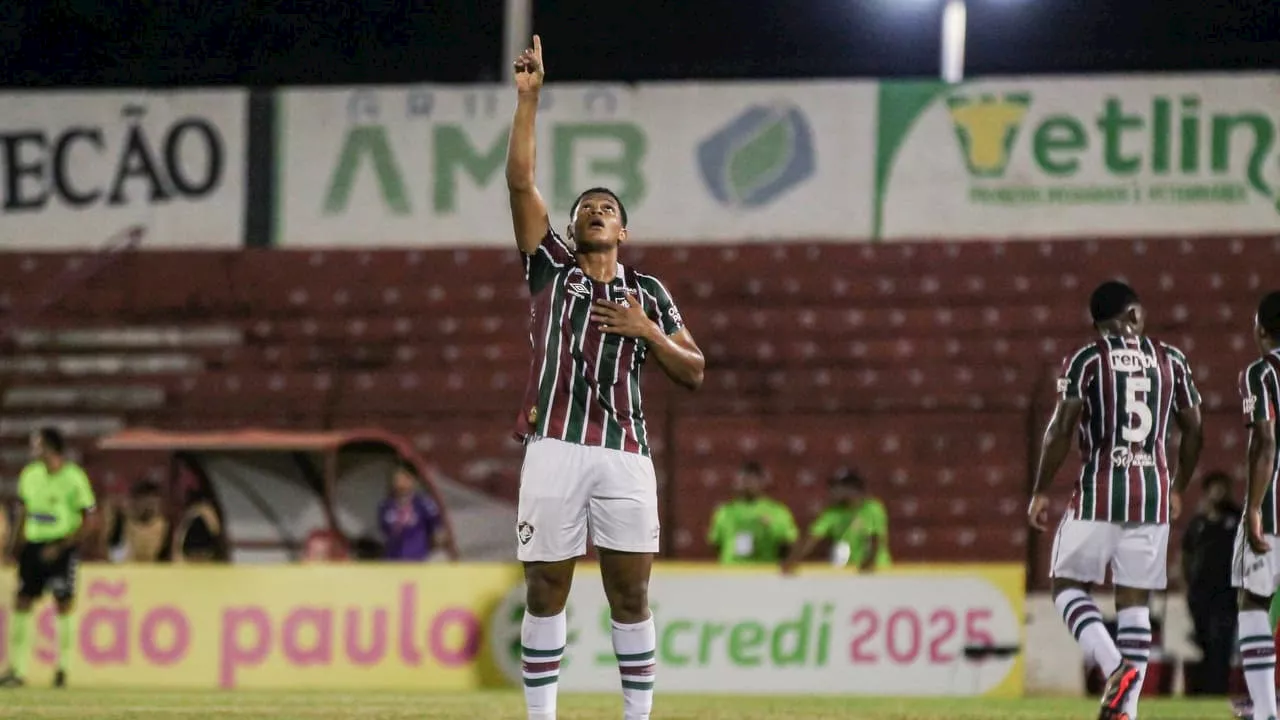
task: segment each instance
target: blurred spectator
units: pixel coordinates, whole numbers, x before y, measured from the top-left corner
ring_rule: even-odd
[[[175,534],[174,561],[191,563],[225,561],[227,556],[223,539],[221,523],[218,512],[211,500],[203,490],[197,489],[189,492],[187,499],[187,505]]]
[[[426,561],[434,549],[448,547],[448,540],[441,511],[437,503],[423,492],[412,468],[399,464],[393,473],[388,494],[378,506],[379,527],[385,539],[385,559],[395,561]]]
[[[5,564],[9,555],[8,550],[10,546],[10,530],[11,522],[9,514],[10,510],[9,508],[10,504],[7,500],[0,499],[0,567]]]
[[[107,505],[107,534],[108,556],[112,562],[149,563],[170,560],[172,537],[170,525],[164,514],[160,485],[153,481],[145,480],[135,484],[131,490],[129,500],[123,508],[114,503]]]
[[[891,564],[888,543],[888,517],[883,503],[867,493],[864,479],[854,472],[841,471],[829,483],[829,505],[812,523],[805,538],[788,560],[784,569],[791,572],[797,563],[809,556],[823,539],[831,541],[831,563],[837,566],[851,565],[865,572],[886,568]]]
[[[759,463],[747,462],[740,470],[735,480],[736,497],[718,506],[714,512],[707,541],[718,549],[719,561],[723,564],[774,563],[782,561],[797,539],[798,530],[791,512],[787,506],[766,496],[763,492],[768,484],[768,476]]]
[[[1197,513],[1191,520],[1183,536],[1181,565],[1187,585],[1187,598],[1194,629],[1194,640],[1204,654],[1197,678],[1190,678],[1196,687],[1187,689],[1189,693],[1197,689],[1201,694],[1227,695],[1230,666],[1234,650],[1237,613],[1236,594],[1231,585],[1231,568],[1237,531],[1242,510],[1231,496],[1232,478],[1224,472],[1212,472],[1203,479],[1203,493]]]

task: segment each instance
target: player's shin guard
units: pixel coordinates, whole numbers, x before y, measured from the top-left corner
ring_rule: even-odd
[[[1246,681],[1253,704],[1254,719],[1269,720],[1277,715],[1277,702],[1275,684],[1275,670],[1276,652],[1274,636],[1271,634],[1267,612],[1260,610],[1242,610],[1238,616],[1238,631],[1240,655]]]
[[[69,614],[58,614],[56,622],[57,641],[59,650],[57,660],[57,669],[64,671],[69,669],[70,661],[73,650],[75,626],[73,616]]]
[[[1138,675],[1133,691],[1129,694],[1123,709],[1132,720],[1138,718],[1138,705],[1148,663],[1152,638],[1149,607],[1131,607],[1122,609],[1118,613],[1117,646],[1123,658],[1137,669]]]
[[[1090,596],[1081,590],[1073,588],[1059,593],[1054,599],[1055,605],[1067,627],[1083,650],[1086,656],[1094,661],[1100,668],[1105,676],[1111,675],[1121,665],[1121,654],[1104,626],[1101,613]]]
[[[31,611],[25,612],[14,612],[11,617],[12,624],[9,641],[9,651],[10,665],[13,672],[18,678],[25,678],[31,651],[33,616]]]
[[[528,720],[555,720],[560,666],[567,640],[566,616],[563,611],[556,615],[547,617],[537,617],[526,612],[523,619],[521,636],[522,672]]]
[[[647,620],[636,624],[622,624],[614,621],[612,625],[612,641],[619,666],[624,704],[624,720],[649,720],[652,709],[656,664],[656,631],[652,613]]]

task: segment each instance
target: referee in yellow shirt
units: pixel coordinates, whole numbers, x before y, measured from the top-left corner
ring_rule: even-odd
[[[86,527],[86,517],[94,509],[95,501],[88,477],[80,467],[64,458],[65,440],[56,428],[43,428],[31,436],[32,462],[22,470],[18,485],[19,504],[13,543],[13,555],[18,561],[19,585],[15,600],[9,648],[10,670],[0,678],[0,687],[19,687],[23,685],[34,639],[32,607],[47,589],[54,597],[57,609],[58,664],[55,676],[55,687],[66,686],[66,671],[74,640],[72,617],[79,546]]]

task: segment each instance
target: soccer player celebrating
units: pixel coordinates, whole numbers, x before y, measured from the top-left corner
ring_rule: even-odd
[[[547,208],[535,184],[535,121],[544,74],[540,39],[535,35],[532,46],[515,61],[517,105],[510,133],[506,171],[514,230],[531,296],[533,361],[516,432],[526,445],[518,502],[518,558],[524,565],[527,591],[522,633],[523,675],[529,720],[554,720],[560,662],[567,638],[565,609],[576,559],[585,554],[588,526],[599,553],[604,590],[611,609],[613,645],[619,665],[626,720],[649,720],[652,704],[657,634],[646,596],[653,557],[660,545],[655,479],[641,402],[640,373],[644,360],[652,354],[668,377],[691,390],[701,386],[705,361],[666,288],[656,279],[618,263],[618,248],[627,238],[627,213],[618,197],[605,187],[582,193],[571,207],[567,234],[573,249],[551,228]]]
[[[1241,378],[1244,416],[1250,429],[1247,456],[1247,496],[1244,520],[1238,528],[1231,583],[1239,589],[1238,640],[1243,669],[1252,704],[1252,715],[1242,714],[1255,720],[1275,720],[1277,713],[1275,682],[1275,642],[1268,616],[1271,599],[1280,583],[1280,541],[1278,537],[1275,483],[1280,470],[1277,453],[1277,415],[1280,411],[1280,292],[1272,292],[1261,301],[1255,320],[1255,339],[1262,356],[1247,367]]]
[[[1082,347],[1065,361],[1059,401],[1045,432],[1028,517],[1032,527],[1043,532],[1048,521],[1048,490],[1070,447],[1072,432],[1078,432],[1084,464],[1069,509],[1059,525],[1052,549],[1052,591],[1057,609],[1083,650],[1108,676],[1099,720],[1135,719],[1151,643],[1149,592],[1166,588],[1169,522],[1181,512],[1181,495],[1193,475],[1203,443],[1199,399],[1188,361],[1180,351],[1143,335],[1145,313],[1134,290],[1120,282],[1106,282],[1097,288],[1090,299],[1090,310],[1099,339]],[[1103,582],[1110,564],[1118,609],[1118,637],[1114,643],[1089,592],[1091,584]],[[1171,415],[1181,431],[1176,478],[1172,480],[1165,449]]]
[[[75,583],[78,561],[77,552],[85,530],[87,515],[94,509],[95,501],[88,477],[78,465],[64,458],[65,440],[56,428],[43,428],[31,436],[32,461],[20,474],[18,488],[19,509],[14,541],[14,554],[18,560],[19,583],[14,606],[9,651],[11,669],[0,678],[0,687],[18,687],[23,685],[33,640],[32,606],[47,588],[55,598],[57,613],[58,663],[55,678],[56,687],[65,687],[67,667],[73,644],[72,614],[74,609]]]

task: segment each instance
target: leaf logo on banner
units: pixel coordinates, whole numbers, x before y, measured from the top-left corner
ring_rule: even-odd
[[[1023,93],[1012,93],[999,97],[992,95],[982,95],[976,98],[958,95],[947,98],[947,107],[969,172],[976,177],[1001,177],[1008,166],[1013,146],[1031,102],[1030,95]]]
[[[696,153],[701,176],[712,196],[724,206],[753,208],[766,205],[814,175],[816,165],[812,129],[802,111],[794,105],[785,104],[773,106],[758,105],[749,107],[719,130],[701,142]]]

